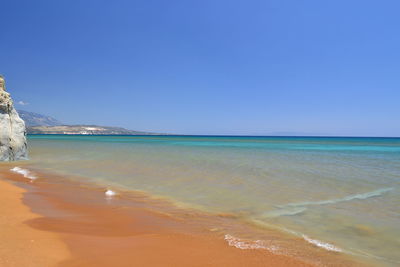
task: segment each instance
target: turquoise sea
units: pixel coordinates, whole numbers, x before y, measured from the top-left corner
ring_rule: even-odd
[[[235,214],[243,220],[255,225],[275,228],[299,237],[316,246],[332,251],[351,254],[368,259],[374,259],[393,266],[400,264],[400,138],[291,137],[160,136],[98,136],[37,135],[29,136],[30,158],[29,165],[63,174],[77,175],[91,181],[108,186],[114,190],[140,190],[153,195],[164,197],[179,205],[213,213],[224,213]]]

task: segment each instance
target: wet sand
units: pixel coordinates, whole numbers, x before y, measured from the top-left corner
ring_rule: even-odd
[[[59,177],[41,178],[32,182],[18,174],[12,173],[5,168],[0,168],[0,190],[7,193],[1,195],[2,210],[0,248],[0,266],[177,266],[310,266],[315,265],[290,256],[274,254],[267,249],[240,249],[229,245],[220,233],[211,228],[213,218],[193,213],[177,215],[174,210],[161,202],[149,200],[144,196],[138,195],[129,198],[117,196],[105,198],[103,188],[88,188],[86,184],[68,182]],[[337,261],[324,260],[330,257],[321,253],[317,262],[337,266]],[[220,215],[221,224],[230,219]],[[354,265],[349,262],[340,261],[340,265]],[[158,206],[154,210],[151,205]],[[10,180],[17,185],[11,185]],[[45,173],[39,177],[46,177]]]
[[[42,231],[31,227],[24,223],[27,221],[38,219],[40,216],[31,212],[29,208],[21,202],[25,190],[0,179],[0,201],[1,205],[0,226],[0,266],[55,266],[60,262],[65,260],[71,257],[70,251],[65,243],[63,242],[58,234],[50,231]]]

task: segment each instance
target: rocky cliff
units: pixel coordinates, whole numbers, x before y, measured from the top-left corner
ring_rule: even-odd
[[[27,149],[26,136],[25,123],[19,116],[13,105],[13,102],[11,98],[9,93],[5,89],[5,82],[4,78],[0,74],[0,161],[9,161],[25,159],[27,158]]]

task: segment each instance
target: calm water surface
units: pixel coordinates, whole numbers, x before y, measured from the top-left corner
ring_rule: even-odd
[[[166,197],[179,204],[211,212],[233,213],[250,222],[280,229],[303,238],[327,249],[338,250],[367,258],[382,259],[389,265],[400,265],[400,138],[327,138],[305,137],[213,137],[173,136],[29,136],[31,164],[36,167],[67,174],[79,175],[114,188],[120,188],[145,191],[151,194]]]

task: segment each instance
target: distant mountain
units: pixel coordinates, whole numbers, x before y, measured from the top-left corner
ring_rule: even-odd
[[[52,117],[32,112],[22,110],[18,110],[19,115],[25,122],[27,129],[27,134],[68,134],[91,135],[154,135],[154,133],[145,132],[129,130],[124,128],[118,127],[101,126],[93,125],[66,125],[56,119]]]
[[[60,125],[64,124],[52,117],[32,112],[30,112],[22,110],[18,110],[20,117],[24,120],[27,127],[38,126],[53,126]]]
[[[144,132],[129,130],[125,129],[125,128],[104,126],[90,125],[59,125],[57,126],[38,126],[28,127],[27,130],[28,134],[59,134],[82,135],[154,135],[154,133]]]

